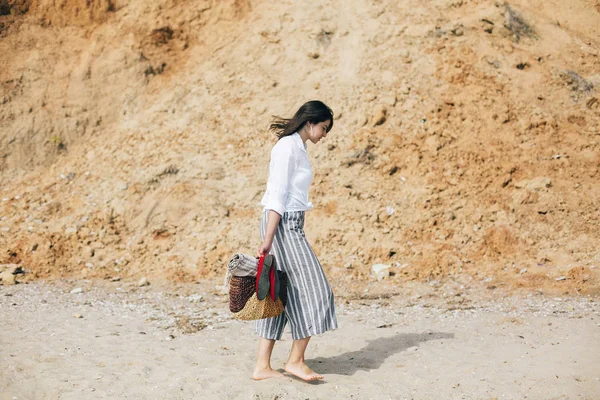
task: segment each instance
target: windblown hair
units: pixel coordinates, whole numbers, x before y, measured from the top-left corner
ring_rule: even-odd
[[[317,100],[313,100],[302,105],[291,119],[274,116],[271,124],[269,130],[275,133],[279,139],[292,134],[301,130],[308,121],[314,124],[329,120],[331,121],[327,131],[328,132],[332,129],[334,121],[333,112],[329,107],[322,102]]]

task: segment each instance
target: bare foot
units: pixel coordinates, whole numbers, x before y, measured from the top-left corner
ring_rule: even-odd
[[[260,368],[256,367],[254,371],[252,378],[255,380],[266,380],[264,379],[283,377],[283,374],[280,372],[271,368],[265,369]]]
[[[303,362],[295,363],[287,362],[284,367],[285,371],[305,381],[311,381],[320,380],[324,378],[323,376],[315,372],[311,369]]]

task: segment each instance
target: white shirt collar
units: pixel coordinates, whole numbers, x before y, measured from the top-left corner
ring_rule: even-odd
[[[296,143],[302,151],[307,152],[307,148],[305,143],[303,142],[301,137],[299,133],[297,132],[295,132],[292,136],[294,139]]]

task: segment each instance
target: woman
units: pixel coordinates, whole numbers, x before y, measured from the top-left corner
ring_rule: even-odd
[[[274,254],[277,268],[285,272],[288,278],[287,301],[284,313],[276,317],[256,321],[255,330],[261,336],[256,366],[252,377],[257,380],[282,376],[281,372],[271,369],[270,359],[276,340],[280,340],[285,326],[289,321],[293,340],[291,351],[284,368],[287,372],[307,381],[324,378],[309,368],[304,361],[305,351],[311,337],[337,328],[333,293],[317,258],[306,239],[303,228],[305,212],[313,207],[308,200],[309,187],[312,180],[312,172],[306,148],[307,140],[315,144],[327,136],[333,125],[333,114],[330,108],[320,101],[310,101],[301,106],[291,119],[276,117],[269,129],[280,138],[272,149],[266,193],[260,203],[264,206],[260,228],[261,238],[263,242],[257,250],[257,255]]]

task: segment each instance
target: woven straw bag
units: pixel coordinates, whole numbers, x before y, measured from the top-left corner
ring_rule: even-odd
[[[235,318],[241,320],[254,320],[274,317],[279,315],[284,311],[287,287],[287,280],[285,274],[281,271],[277,271],[274,262],[274,258],[271,254],[260,258],[258,262],[256,276],[232,276],[229,284],[230,310]]]

